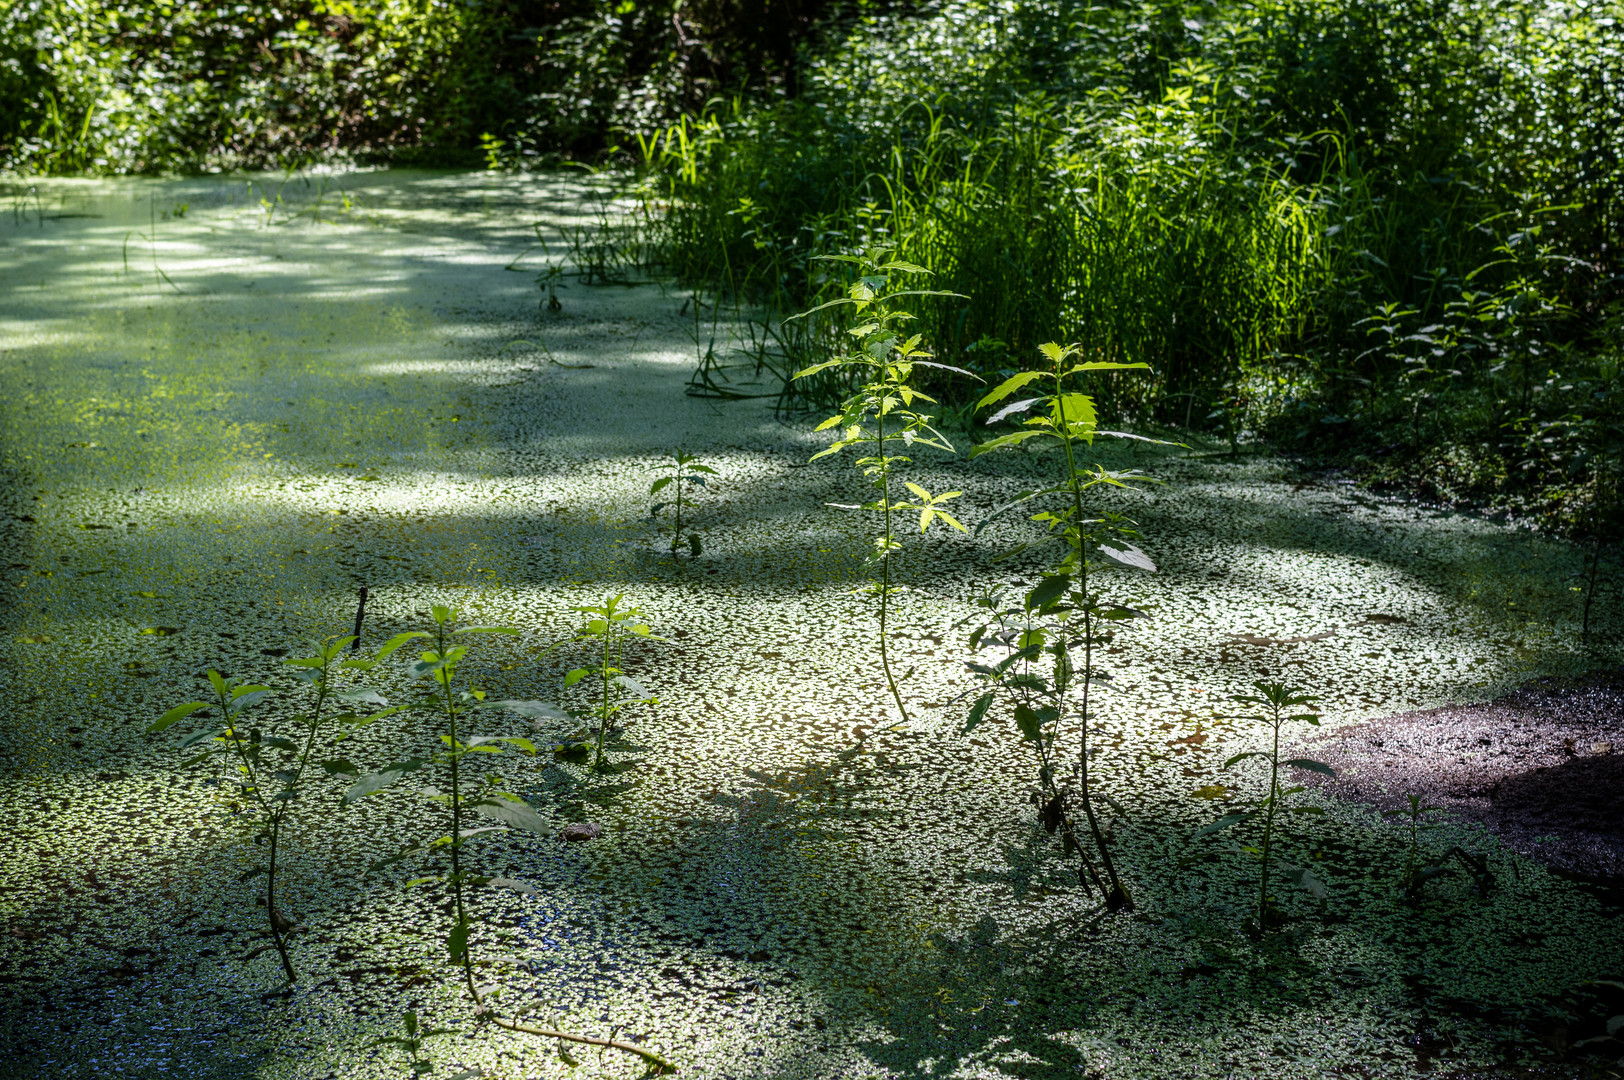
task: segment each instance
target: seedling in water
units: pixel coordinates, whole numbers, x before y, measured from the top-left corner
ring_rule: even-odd
[[[876,250],[862,257],[830,256],[819,257],[855,264],[863,274],[848,289],[848,295],[794,316],[799,318],[839,306],[852,306],[857,325],[846,331],[859,345],[858,351],[798,371],[793,379],[804,379],[830,369],[854,369],[863,381],[841,407],[841,412],[824,420],[815,430],[840,429],[840,437],[830,446],[812,457],[814,461],[855,446],[862,455],[854,463],[880,492],[877,500],[857,506],[834,506],[879,512],[882,524],[867,563],[878,569],[879,579],[866,590],[878,599],[878,648],[884,677],[904,721],[909,717],[889,659],[887,624],[890,601],[898,590],[893,584],[893,555],[902,549],[893,531],[893,514],[919,512],[922,534],[937,518],[961,532],[965,528],[941,505],[963,493],[954,491],[933,496],[916,483],[905,483],[916,501],[895,501],[892,496],[896,471],[913,458],[888,452],[897,443],[908,449],[921,445],[954,453],[952,445],[931,424],[932,416],[916,411],[917,404],[935,404],[935,400],[909,385],[915,367],[932,367],[975,377],[963,369],[930,361],[918,335],[903,337],[903,329],[915,316],[896,306],[896,299],[913,296],[953,296],[941,291],[892,289],[892,278],[928,274],[922,267],[891,259],[892,251]]]
[[[1233,700],[1261,710],[1237,718],[1258,720],[1270,726],[1272,739],[1269,751],[1248,751],[1233,756],[1224,763],[1225,770],[1250,758],[1260,758],[1269,764],[1269,791],[1252,809],[1226,814],[1196,832],[1197,837],[1261,818],[1263,823],[1262,838],[1255,844],[1242,846],[1242,850],[1258,858],[1261,864],[1257,922],[1260,931],[1278,920],[1278,910],[1271,901],[1269,886],[1274,855],[1276,818],[1283,808],[1295,815],[1317,815],[1324,812],[1318,806],[1285,806],[1286,800],[1305,789],[1302,785],[1283,787],[1278,776],[1282,767],[1306,770],[1335,778],[1333,767],[1307,758],[1280,759],[1281,730],[1289,722],[1302,722],[1317,726],[1320,718],[1314,713],[1289,711],[1311,705],[1318,697],[1279,683],[1257,682],[1255,695],[1234,695]],[[1326,896],[1325,886],[1306,869],[1280,861],[1282,875],[1321,900]]]
[[[1052,505],[1031,517],[1046,528],[1047,536],[1036,545],[1020,544],[1010,555],[1035,547],[1058,544],[1061,554],[1041,583],[1027,595],[1024,612],[1048,620],[1039,637],[1016,644],[1012,656],[1050,654],[1054,663],[1053,679],[1043,685],[1051,703],[1021,726],[1025,740],[1052,743],[1066,714],[1068,691],[1076,687],[1079,740],[1075,792],[1062,792],[1051,761],[1040,774],[1046,819],[1069,822],[1064,809],[1072,800],[1081,809],[1105,874],[1100,886],[1109,910],[1132,910],[1133,902],[1114,865],[1094,807],[1090,770],[1091,690],[1106,677],[1095,669],[1094,651],[1114,636],[1105,624],[1146,616],[1128,605],[1108,602],[1090,588],[1090,574],[1102,567],[1101,556],[1116,564],[1154,572],[1155,564],[1130,541],[1139,537],[1133,522],[1119,515],[1085,516],[1084,493],[1099,485],[1122,487],[1152,479],[1135,471],[1111,471],[1098,464],[1085,467],[1079,464],[1080,447],[1102,436],[1159,442],[1139,436],[1098,429],[1094,400],[1070,386],[1075,377],[1103,371],[1147,369],[1147,364],[1094,361],[1075,362],[1082,348],[1049,343],[1039,346],[1048,368],[1016,373],[983,397],[976,408],[990,407],[1035,383],[1044,393],[1005,405],[986,421],[991,425],[1035,410],[1040,414],[1023,421],[1021,430],[996,437],[973,448],[971,457],[1039,438],[1063,449],[1064,475],[1060,483],[1022,493],[977,526],[977,532],[1010,511],[1043,499]],[[1010,677],[1008,669],[977,672],[996,684],[975,700],[967,727],[979,721],[997,698],[998,683]],[[971,640],[973,652],[992,625],[985,622]]]
[[[998,702],[1010,711],[1023,740],[1037,755],[1040,786],[1034,797],[1043,824],[1050,834],[1059,833],[1065,856],[1075,851],[1080,857],[1079,878],[1086,891],[1091,884],[1109,904],[1120,902],[1115,893],[1080,840],[1072,808],[1083,805],[1074,788],[1061,780],[1057,744],[1068,689],[1078,676],[1070,657],[1079,644],[1074,609],[1060,604],[1054,593],[1060,578],[1052,576],[1013,607],[1004,606],[1005,587],[1001,586],[976,599],[983,612],[964,621],[981,623],[971,633],[969,643],[972,654],[990,645],[1002,648],[1004,655],[991,665],[972,660],[967,665],[988,688],[977,697],[965,724],[966,733],[974,729]],[[1107,796],[1100,795],[1124,819],[1127,813]],[[1110,858],[1102,843],[1098,848],[1103,859]]]
[[[599,692],[597,703],[589,712],[598,722],[593,768],[602,771],[605,744],[613,720],[630,704],[657,704],[656,699],[636,680],[624,672],[621,667],[624,645],[631,640],[659,640],[643,620],[643,613],[636,607],[622,605],[624,594],[609,597],[602,605],[579,607],[572,609],[589,616],[573,640],[592,642],[601,647],[600,661],[594,666],[575,669],[565,675],[565,686],[570,687],[590,677],[595,681]]]
[[[1421,866],[1419,860],[1419,833],[1435,830],[1439,827],[1437,823],[1423,820],[1424,815],[1439,811],[1440,807],[1422,805],[1422,800],[1415,794],[1407,793],[1408,808],[1383,812],[1383,818],[1405,817],[1408,843],[1403,878],[1406,893],[1413,899],[1418,898],[1425,881],[1449,872],[1440,865]]]
[[[622,1050],[636,1055],[664,1071],[672,1068],[661,1056],[632,1044],[528,1025],[498,1017],[486,1000],[488,990],[475,982],[468,888],[491,885],[534,895],[536,889],[520,881],[477,874],[465,869],[464,848],[476,838],[515,828],[542,835],[552,834],[552,826],[524,801],[504,788],[505,780],[493,772],[473,773],[473,763],[517,750],[533,756],[536,745],[525,736],[470,736],[459,730],[464,719],[475,709],[524,713],[538,703],[524,702],[485,702],[485,693],[473,687],[455,689],[457,668],[468,652],[467,645],[451,644],[454,637],[466,634],[518,635],[515,629],[503,627],[455,627],[456,611],[438,604],[431,610],[436,625],[432,632],[414,631],[395,636],[379,651],[380,660],[411,640],[429,639],[433,644],[410,669],[415,678],[432,680],[435,689],[420,707],[442,717],[447,730],[438,737],[441,748],[424,758],[407,759],[358,780],[344,796],[348,803],[384,790],[404,775],[425,768],[442,770],[450,790],[425,789],[429,799],[448,808],[451,832],[374,864],[373,870],[416,856],[445,854],[448,861],[440,872],[408,881],[408,886],[437,882],[451,888],[454,922],[446,940],[450,960],[461,967],[467,991],[479,1018],[504,1029]],[[470,830],[463,826],[470,811],[497,823]]]
[[[669,487],[674,491],[669,501],[654,503],[650,510],[650,518],[657,518],[663,509],[673,509],[675,518],[670,546],[671,553],[677,556],[680,548],[686,546],[691,557],[698,557],[703,549],[697,533],[685,532],[685,512],[695,507],[691,495],[693,485],[707,486],[706,476],[716,476],[716,470],[698,461],[697,457],[678,450],[673,456],[669,475],[658,478],[651,484],[650,494],[655,495]]]
[[[277,902],[278,861],[284,827],[317,751],[318,737],[327,725],[341,723],[362,726],[399,710],[390,707],[364,717],[349,711],[329,714],[331,701],[385,705],[384,698],[367,689],[343,689],[333,686],[334,670],[364,670],[373,665],[367,660],[338,660],[343,650],[354,639],[347,637],[316,645],[311,656],[286,660],[296,678],[308,686],[314,698],[309,714],[294,715],[287,723],[294,735],[265,734],[257,727],[245,727],[247,711],[273,694],[268,686],[243,685],[211,669],[207,674],[214,696],[213,702],[195,701],[172,708],[146,730],[150,733],[160,732],[201,710],[218,706],[223,724],[193,734],[180,743],[184,749],[203,745],[203,749],[180,765],[182,769],[214,759],[230,766],[235,778],[230,781],[249,810],[253,839],[267,845],[265,864],[249,872],[243,879],[266,876],[264,900],[272,943],[290,983],[297,979],[285,941],[294,928]],[[346,761],[339,759],[321,763],[329,774],[354,770]]]
[[[398,1046],[406,1058],[405,1064],[414,1077],[432,1074],[433,1065],[430,1059],[421,1052],[422,1042],[428,1038],[455,1033],[449,1029],[430,1029],[420,1027],[415,1012],[408,1011],[403,1016],[403,1036],[383,1036],[364,1044],[363,1049],[369,1049],[381,1046]]]

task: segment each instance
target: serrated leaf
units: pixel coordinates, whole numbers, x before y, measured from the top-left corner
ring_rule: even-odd
[[[1052,377],[1041,371],[1025,371],[1012,376],[982,397],[976,405],[977,410],[1000,401],[1033,382],[1042,379]]]
[[[1298,758],[1289,760],[1283,763],[1286,766],[1312,772],[1334,778],[1337,774],[1334,768],[1324,763],[1315,760]]]
[[[1036,742],[1042,739],[1041,721],[1038,714],[1025,704],[1016,706],[1014,713],[1017,726],[1025,740]]]
[[[1199,837],[1226,829],[1247,820],[1253,816],[1253,812],[1239,812],[1224,815],[1193,833],[1193,837]]]
[[[384,790],[406,775],[419,769],[424,763],[421,759],[409,759],[363,777],[349,788],[343,796],[343,801],[347,804]]]
[[[1102,555],[1120,564],[1154,573],[1158,570],[1156,564],[1142,551],[1133,544],[1122,543],[1120,547],[1099,545],[1096,550]]]

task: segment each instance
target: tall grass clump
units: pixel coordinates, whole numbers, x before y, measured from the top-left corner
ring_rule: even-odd
[[[1548,0],[1338,0],[1084,8],[1055,0],[1024,5],[960,1],[921,15],[867,19],[809,56],[798,96],[762,102],[738,96],[639,137],[642,194],[660,262],[711,301],[751,320],[750,379],[776,373],[789,406],[837,401],[844,388],[788,385],[792,373],[837,351],[838,327],[782,318],[839,295],[817,258],[888,246],[897,258],[932,267],[941,290],[969,297],[919,303],[919,327],[944,360],[992,379],[1026,369],[1037,345],[1058,333],[1100,356],[1150,362],[1154,378],[1102,380],[1100,402],[1127,415],[1205,431],[1231,443],[1264,436],[1302,453],[1333,455],[1379,478],[1458,502],[1502,502],[1574,532],[1590,519],[1606,455],[1596,451],[1621,414],[1615,327],[1623,310],[1624,32],[1598,9]],[[726,394],[726,363],[709,354],[697,391]],[[966,416],[962,388],[930,385]]]

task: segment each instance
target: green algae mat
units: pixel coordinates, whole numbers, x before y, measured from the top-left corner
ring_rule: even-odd
[[[637,1058],[494,1029],[476,1017],[446,956],[446,890],[407,884],[426,863],[373,864],[446,828],[416,781],[348,805],[343,774],[309,782],[284,839],[281,891],[300,980],[286,987],[248,873],[264,859],[218,771],[180,768],[189,724],[147,734],[164,710],[205,694],[207,669],[280,688],[307,640],[351,632],[359,587],[368,587],[365,643],[429,625],[434,604],[520,635],[478,641],[463,669],[490,696],[585,708],[573,609],[624,592],[661,638],[629,648],[624,666],[658,701],[628,708],[612,776],[545,751],[575,733],[570,721],[488,714],[477,732],[531,737],[543,752],[501,758],[506,782],[554,828],[593,821],[603,834],[583,843],[515,830],[468,849],[480,872],[529,887],[472,889],[479,973],[502,1014],[651,1047],[692,1077],[1378,1077],[1548,1060],[1540,1035],[1588,980],[1619,976],[1624,930],[1616,910],[1473,826],[1447,823],[1425,842],[1481,856],[1499,884],[1482,895],[1463,874],[1433,883],[1419,906],[1403,900],[1404,833],[1366,808],[1303,795],[1326,813],[1287,832],[1282,851],[1325,881],[1325,897],[1282,895],[1286,927],[1260,940],[1245,931],[1257,869],[1228,839],[1193,834],[1267,780],[1225,759],[1262,745],[1262,729],[1230,718],[1229,696],[1268,676],[1320,693],[1327,727],[1420,707],[1486,699],[1532,676],[1583,670],[1572,548],[1526,532],[1294,476],[1283,462],[1152,447],[1113,453],[1166,482],[1112,498],[1139,522],[1159,570],[1112,584],[1153,616],[1112,645],[1093,772],[1112,809],[1112,850],[1138,901],[1133,914],[1103,914],[1032,810],[1033,765],[1008,721],[990,719],[967,735],[964,620],[978,591],[1034,569],[992,559],[1030,528],[1016,515],[976,534],[907,539],[890,649],[915,716],[901,725],[872,655],[862,516],[831,508],[866,496],[849,465],[807,459],[825,444],[808,418],[684,395],[700,341],[681,292],[656,282],[595,288],[566,275],[553,312],[536,280],[610,204],[586,179],[397,172],[12,185],[0,210],[0,522],[5,538],[0,899],[0,1072],[8,1076],[359,1077],[411,1075],[396,1035],[408,1010],[436,1032],[420,1048],[435,1077],[635,1076]],[[976,523],[1054,465],[1043,453],[922,458],[909,474]],[[678,560],[649,514],[651,483],[678,447],[718,470],[692,511],[703,554]],[[345,741],[363,771],[435,747],[432,725],[398,713]],[[366,676],[391,701],[414,695],[406,649]],[[1620,620],[1605,604],[1591,646],[1617,654]]]

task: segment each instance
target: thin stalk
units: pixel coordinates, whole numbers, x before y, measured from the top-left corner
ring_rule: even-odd
[[[636,1055],[664,1072],[676,1072],[675,1066],[658,1054],[633,1044],[518,1023],[491,1014],[480,993],[473,973],[471,943],[465,936],[460,960],[467,990],[476,1007],[476,1014],[505,1030],[555,1038],[576,1043],[616,1049]],[[450,761],[452,796],[452,842],[450,846],[453,889],[457,926],[468,928],[460,863],[460,834],[461,812],[457,716],[449,678],[444,684],[451,745]],[[438,632],[440,656],[445,656],[445,634],[442,626]],[[605,662],[607,667],[608,649],[606,641]]]
[[[904,723],[910,719],[889,663],[887,637],[888,602],[891,589],[891,565],[890,558],[892,541],[890,487],[890,469],[886,457],[884,422],[886,396],[882,371],[882,387],[877,417],[877,439],[880,475],[883,542],[881,553],[881,586],[879,612],[879,648],[883,671]]]
[[[1088,738],[1090,725],[1089,698],[1092,669],[1092,619],[1088,608],[1088,572],[1081,487],[1078,483],[1072,435],[1065,412],[1060,370],[1061,364],[1056,364],[1056,406],[1065,456],[1069,488],[1072,496],[1075,527],[1077,531],[1078,575],[1084,601],[1084,657],[1081,717],[1081,734],[1079,758],[1081,798],[1091,833],[1111,886],[1111,893],[1107,894],[1107,906],[1113,910],[1133,910],[1133,902],[1116,871],[1092,806],[1089,784]]]
[[[277,834],[273,829],[270,834],[270,845],[266,897],[267,917],[272,939],[290,983],[297,980],[281,933],[274,895],[276,847]],[[275,822],[275,814],[264,797],[257,772],[242,746],[243,741],[234,724],[224,729],[230,744],[237,754],[249,781],[248,785],[267,820]],[[221,704],[222,715],[226,713],[230,698],[228,693],[216,691]]]
[[[265,900],[274,944],[289,983],[295,982],[297,977],[288,953],[279,924],[282,920],[275,904],[275,887],[277,851],[279,836],[279,829],[273,828],[270,835],[269,848],[269,861]]]
[[[275,890],[281,827],[291,802],[282,802],[271,814],[270,821],[266,897],[267,910],[275,944],[289,982],[296,982],[296,976],[282,936],[281,925],[285,921],[275,903]],[[303,754],[296,760],[293,781],[289,786],[296,789],[312,752],[327,694],[327,670],[324,665],[322,682],[318,685],[316,705],[311,717],[309,732]]]
[[[461,794],[460,789],[460,758],[457,728],[457,716],[450,680],[448,676],[443,681],[448,718],[450,746],[449,760],[451,780],[452,840],[450,847],[452,879],[457,927],[464,932],[462,960],[470,991],[474,990],[471,956],[466,936],[468,924],[465,908],[460,857]],[[444,625],[437,626],[438,653],[443,658],[446,654]]]
[[[609,696],[610,692],[610,637],[613,631],[613,621],[606,616],[603,643],[603,656],[600,669],[601,685],[600,714],[600,725],[593,768],[601,767],[604,742],[606,738],[610,706]]]
[[[1278,805],[1279,793],[1278,774],[1279,760],[1280,706],[1273,706],[1273,744],[1271,754],[1271,789],[1262,846],[1262,869],[1259,900],[1259,930],[1265,926],[1273,822]]]

